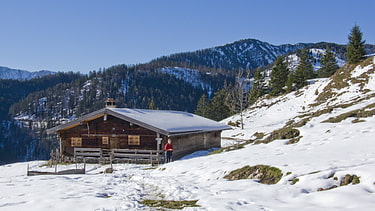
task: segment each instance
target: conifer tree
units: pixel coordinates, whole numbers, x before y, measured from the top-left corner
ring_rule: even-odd
[[[152,110],[157,110],[157,108],[153,99],[152,98],[149,105],[149,109]]]
[[[264,94],[265,90],[265,83],[264,76],[261,70],[261,68],[257,68],[254,75],[254,81],[252,85],[250,93],[249,102],[251,104],[255,103],[258,98]]]
[[[204,93],[199,100],[197,104],[197,107],[195,111],[195,114],[205,117],[207,117],[207,112],[210,101],[208,100],[206,95]]]
[[[230,111],[229,107],[225,104],[226,97],[228,94],[227,90],[226,89],[222,89],[214,93],[214,97],[211,100],[207,109],[207,115],[206,117],[211,119],[214,120],[219,121],[226,118],[230,116]]]
[[[336,57],[335,59],[335,55],[327,46],[326,51],[322,59],[321,60],[322,67],[318,70],[318,77],[328,77],[334,74],[335,72],[339,67],[337,64]]]
[[[286,93],[287,93],[291,92],[294,88],[295,80],[295,73],[292,71],[290,71],[286,84]]]
[[[349,41],[348,45],[347,46],[347,55],[349,64],[355,64],[359,62],[364,59],[365,55],[365,49],[364,47],[365,41],[362,41],[362,33],[359,26],[355,25],[352,29],[351,32],[348,37]]]
[[[299,65],[298,65],[294,76],[295,84],[297,89],[301,88],[307,84],[307,79],[310,79],[314,77],[313,67],[311,63],[309,54],[307,49],[302,49],[299,56],[300,57],[300,61]]]
[[[287,65],[284,61],[282,56],[278,56],[272,69],[272,71],[270,75],[270,84],[271,92],[270,94],[275,96],[276,95],[282,94],[284,91],[284,89],[283,89],[286,84],[287,79],[288,77],[289,71],[287,67]]]
[[[295,70],[294,79],[295,87],[298,89],[303,87],[303,86],[307,85],[306,78],[304,74],[304,72],[302,68],[297,68],[296,72]]]

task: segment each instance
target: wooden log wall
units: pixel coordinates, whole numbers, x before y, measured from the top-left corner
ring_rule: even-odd
[[[63,131],[61,135],[65,154],[69,155],[73,155],[74,147],[100,148],[107,149],[115,148],[124,149],[145,149],[156,150],[156,132],[154,132],[136,125],[112,116],[108,114],[106,121],[101,117],[81,124],[75,127]],[[72,145],[72,138],[81,138],[81,145]],[[129,143],[129,136],[135,141]]]

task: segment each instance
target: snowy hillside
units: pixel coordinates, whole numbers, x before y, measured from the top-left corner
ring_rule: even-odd
[[[313,67],[314,71],[316,71],[322,67],[320,61],[324,55],[326,50],[324,49],[314,48],[310,48],[309,51],[314,61],[313,63]],[[299,65],[300,59],[297,54],[292,54],[287,56],[288,68],[291,70],[296,70],[298,65]],[[346,62],[342,56],[334,52],[336,55],[336,61],[338,66],[340,67],[344,66]]]
[[[160,69],[161,72],[175,76],[178,79],[184,80],[186,82],[194,86],[194,87],[198,87],[208,91],[207,95],[208,95],[210,99],[213,89],[210,84],[209,84],[203,79],[202,78],[202,73],[197,70],[187,68],[175,67],[165,67]],[[205,74],[209,74],[211,73],[207,73]]]
[[[26,177],[26,163],[19,163],[0,166],[0,209],[11,210],[74,210],[78,208],[82,210],[157,210],[141,204],[143,199],[170,200],[198,200],[199,207],[189,207],[184,210],[335,210],[372,210],[375,206],[375,144],[374,140],[375,130],[375,80],[374,57],[367,60],[357,67],[346,65],[330,78],[317,80],[302,90],[275,98],[261,100],[246,111],[245,118],[245,129],[238,128],[223,132],[223,144],[252,140],[254,142],[239,149],[228,147],[228,151],[206,156],[199,156],[208,152],[198,152],[188,158],[162,165],[154,169],[147,165],[117,164],[113,174],[100,173],[110,166],[88,165],[86,175],[45,176]],[[223,177],[234,170],[248,165],[253,166],[262,164],[281,169],[282,177],[276,184],[261,184],[258,179],[244,179],[232,181]],[[299,131],[294,138],[282,139],[278,138],[270,139],[270,135],[276,138],[281,129]],[[47,167],[38,167],[44,162],[29,162],[32,169],[53,170]],[[225,123],[238,121],[240,116],[234,116],[222,121]],[[349,177],[359,179],[348,184],[343,182]],[[59,166],[59,168],[71,168],[74,166]],[[258,133],[257,139],[252,135]]]
[[[48,75],[55,74],[55,73],[50,71],[44,70],[39,71],[35,72],[31,72],[23,70],[13,69],[12,69],[5,67],[0,67],[0,79],[4,79],[23,80],[29,80],[35,78],[42,77]]]
[[[276,129],[283,127],[288,122],[292,121],[297,122],[303,120],[307,120],[307,117],[315,117],[315,115],[322,113],[321,118],[329,118],[326,115],[338,114],[353,110],[357,106],[362,107],[368,104],[375,103],[374,94],[375,96],[375,82],[373,64],[363,67],[359,66],[355,68],[348,65],[340,69],[335,75],[330,78],[312,80],[310,85],[298,91],[280,97],[269,99],[264,99],[259,101],[248,109],[245,121],[246,133],[239,131],[238,133],[234,132],[240,129],[235,129],[231,137],[246,139],[250,139],[255,132],[269,133]],[[238,120],[239,116],[234,116],[222,121],[226,122],[230,121],[234,122]],[[224,132],[224,137],[229,135]]]

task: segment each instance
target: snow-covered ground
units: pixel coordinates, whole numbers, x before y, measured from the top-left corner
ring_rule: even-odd
[[[373,64],[366,67],[359,67],[352,71],[351,77],[368,76],[368,81],[364,87],[354,83],[348,88],[336,90],[332,98],[313,106],[317,97],[327,91],[323,88],[332,83],[332,79],[319,79],[301,91],[276,98],[263,100],[248,110],[245,116],[245,129],[236,129],[222,132],[222,136],[226,138],[250,139],[255,132],[269,133],[284,126],[291,119],[298,120],[302,118],[296,116],[317,113],[328,106],[334,106],[331,111],[312,116],[305,125],[298,127],[302,137],[298,143],[286,144],[287,140],[276,140],[268,144],[249,144],[242,149],[205,156],[206,152],[198,152],[189,157],[151,169],[149,165],[119,164],[114,165],[115,172],[111,174],[101,174],[108,166],[89,164],[85,175],[38,176],[26,177],[27,163],[33,169],[48,170],[48,167],[39,167],[44,161],[37,161],[26,163],[18,163],[0,166],[0,210],[156,210],[138,203],[143,199],[188,200],[197,200],[201,207],[185,208],[187,210],[373,210],[375,206],[375,116],[359,118],[359,123],[351,123],[355,118],[351,117],[337,123],[321,123],[329,118],[374,104],[375,104],[375,74]],[[251,179],[232,181],[222,178],[231,171],[246,165],[254,166],[260,164],[270,165],[282,170],[283,176],[277,184],[271,185],[263,184]],[[339,182],[347,174],[360,176],[360,184],[340,186]],[[239,120],[239,115],[223,120],[224,123]],[[340,187],[324,191],[317,190],[331,188],[334,184]],[[75,166],[59,166],[59,168],[72,168]],[[292,179],[299,179],[293,186]],[[227,139],[223,139],[223,145],[227,143]]]

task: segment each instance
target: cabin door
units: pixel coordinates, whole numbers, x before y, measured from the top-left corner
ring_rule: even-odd
[[[118,138],[112,138],[111,136],[110,141],[110,149],[117,148],[118,148]]]

